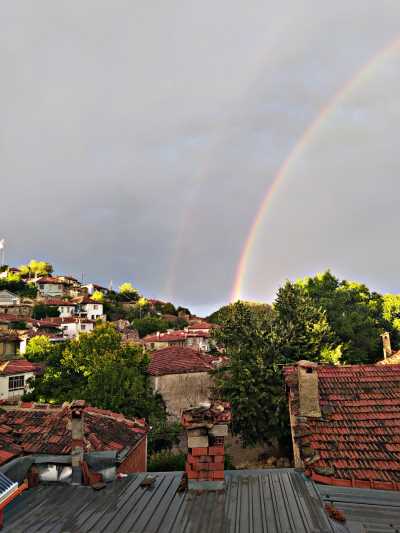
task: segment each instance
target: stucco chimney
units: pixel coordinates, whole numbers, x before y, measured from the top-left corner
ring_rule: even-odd
[[[298,385],[300,409],[300,416],[317,417],[321,417],[321,413],[319,399],[318,374],[317,371],[318,364],[310,361],[301,361],[297,363],[298,379]]]
[[[384,360],[392,355],[391,343],[390,339],[390,335],[388,332],[384,332],[381,336],[382,337],[383,347],[383,352]]]
[[[71,431],[72,435],[71,454],[72,476],[72,484],[82,484],[82,474],[81,465],[84,455],[84,426],[83,413],[85,406],[85,400],[76,400],[71,403]]]

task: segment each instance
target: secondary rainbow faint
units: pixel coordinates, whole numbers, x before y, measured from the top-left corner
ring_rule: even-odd
[[[233,302],[241,298],[242,288],[244,279],[253,247],[255,243],[259,227],[275,194],[281,183],[289,171],[292,164],[304,150],[326,118],[330,115],[345,97],[347,96],[373,72],[374,68],[391,55],[400,50],[400,38],[396,38],[377,53],[349,79],[320,111],[316,117],[304,131],[291,151],[279,168],[271,184],[266,192],[254,218],[240,256],[236,271],[235,277],[230,300]]]

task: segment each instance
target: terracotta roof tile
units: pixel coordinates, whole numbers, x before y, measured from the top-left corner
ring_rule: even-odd
[[[393,490],[400,490],[400,365],[356,365],[352,366],[317,366],[321,417],[300,417],[297,372],[297,367],[293,366],[285,368],[284,373],[289,392],[291,411],[295,421],[294,436],[308,475],[318,482],[347,486],[367,487]]]
[[[70,454],[72,441],[71,426],[71,409],[68,405],[64,408],[52,409],[48,408],[36,409],[18,408],[0,412],[0,464],[21,453],[54,454]],[[97,409],[87,406],[83,411],[85,438],[85,451],[95,451],[120,450],[134,446],[144,436],[148,428],[143,419],[129,419],[118,413]]]
[[[36,373],[39,369],[38,365],[34,364],[30,362],[25,359],[14,359],[16,360],[11,360],[4,363],[0,364],[0,375],[11,375],[31,372]]]
[[[150,355],[151,359],[148,370],[151,375],[157,376],[169,374],[175,374],[197,372],[209,372],[213,367],[211,363],[207,361],[207,357],[192,349],[187,347],[168,347],[154,352]]]

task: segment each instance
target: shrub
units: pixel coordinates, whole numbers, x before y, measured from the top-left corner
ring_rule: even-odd
[[[183,471],[185,467],[186,456],[183,452],[175,453],[168,451],[161,451],[150,456],[148,463],[148,471],[153,472]]]

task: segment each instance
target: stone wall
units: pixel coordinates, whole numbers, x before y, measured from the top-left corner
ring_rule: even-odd
[[[165,403],[170,419],[179,420],[183,410],[199,404],[205,402],[209,401],[210,394],[210,390],[212,386],[212,380],[210,376],[207,372],[195,372],[197,373],[174,374],[152,377],[153,389],[161,394]]]

